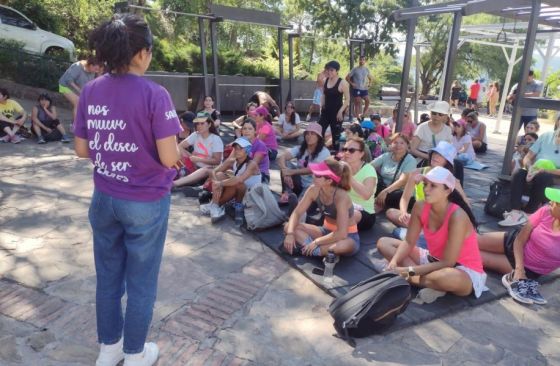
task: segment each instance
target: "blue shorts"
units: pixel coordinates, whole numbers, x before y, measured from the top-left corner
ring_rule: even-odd
[[[368,95],[368,90],[352,89],[352,96],[355,97],[367,97]]]
[[[359,251],[360,247],[360,237],[358,233],[354,233],[348,233],[348,238],[352,239],[354,242],[354,249],[350,255],[354,255]],[[321,232],[322,236],[324,236],[330,233],[331,233],[331,231],[322,226],[319,228]],[[321,256],[320,247],[321,246],[318,246],[313,250],[312,255],[315,256]],[[309,235],[305,241],[304,241],[303,245],[306,246],[310,244],[314,239],[310,236]]]

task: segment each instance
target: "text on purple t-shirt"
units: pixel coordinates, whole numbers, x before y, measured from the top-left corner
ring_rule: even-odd
[[[159,199],[169,192],[176,171],[161,165],[155,141],[175,135],[182,130],[174,106],[168,93],[163,87],[143,77],[131,74],[115,75],[106,74],[88,83],[81,92],[75,124],[75,136],[88,140],[89,154],[94,166],[94,181],[96,189],[117,198],[138,201],[150,201]]]

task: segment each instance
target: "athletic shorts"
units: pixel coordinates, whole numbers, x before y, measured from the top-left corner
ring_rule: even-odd
[[[461,270],[467,274],[471,280],[473,288],[473,292],[476,298],[479,298],[483,292],[488,290],[485,284],[487,276],[484,272],[481,273],[469,268],[459,264],[456,264],[455,268]],[[419,265],[427,264],[434,261],[429,260],[430,255],[429,250],[417,247],[417,249],[419,252]]]
[[[504,238],[504,252],[512,268],[515,269],[516,266],[515,261],[514,252],[513,250],[514,242],[521,229],[519,228],[505,233]],[[526,275],[529,279],[538,279],[541,275],[525,267],[525,271]]]
[[[352,239],[354,242],[354,249],[352,253],[349,255],[353,256],[359,251],[360,247],[360,237],[358,233],[357,232],[355,233],[348,233],[348,238]],[[327,235],[331,233],[331,231],[322,226],[319,227],[319,228],[321,232],[322,236],[323,236]],[[312,255],[315,256],[320,256],[320,248],[318,245],[313,252]],[[310,236],[308,236],[308,237],[303,244],[306,246],[310,244],[314,239]]]
[[[476,106],[477,102],[477,99],[475,98],[468,98],[467,101],[468,104],[475,104]]]
[[[368,96],[368,90],[352,89],[352,96],[355,97],[363,97],[361,98]]]
[[[317,88],[317,90],[316,88],[313,95],[313,99],[312,103],[316,105],[320,105],[321,104],[321,100],[323,93],[321,89]]]
[[[71,93],[75,94],[71,89],[65,86],[59,84],[59,92],[63,94]]]

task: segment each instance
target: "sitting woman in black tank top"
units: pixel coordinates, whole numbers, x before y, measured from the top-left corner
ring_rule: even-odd
[[[348,164],[329,158],[323,162],[309,165],[313,175],[313,183],[305,193],[302,200],[298,204],[285,227],[285,234],[284,247],[287,252],[293,255],[302,254],[310,256],[325,256],[329,251],[333,251],[336,255],[354,255],[359,251],[360,243],[357,226],[357,221],[360,215],[355,215],[353,204],[348,192],[351,188],[351,172]],[[319,226],[300,222],[300,218],[305,214],[314,201],[324,216],[323,226]]]

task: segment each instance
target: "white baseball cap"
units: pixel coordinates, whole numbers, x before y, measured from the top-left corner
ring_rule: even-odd
[[[430,170],[427,174],[421,175],[422,179],[427,180],[433,183],[444,184],[453,191],[455,188],[456,183],[456,179],[453,175],[448,169],[441,167],[435,167]]]

